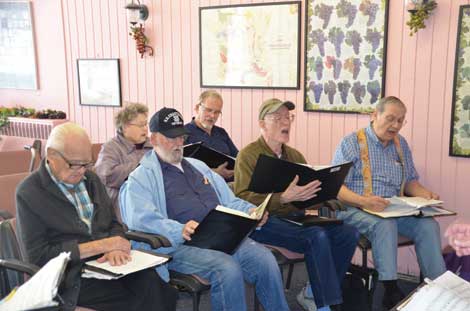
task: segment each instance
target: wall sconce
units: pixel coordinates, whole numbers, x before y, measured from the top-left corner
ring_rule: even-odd
[[[129,35],[133,37],[136,42],[136,47],[142,58],[147,51],[149,52],[149,56],[153,56],[153,49],[149,44],[148,46],[149,41],[148,37],[144,33],[143,22],[148,19],[149,13],[148,7],[144,4],[141,4],[139,0],[136,3],[132,0],[133,1],[125,6],[127,10],[128,15],[128,19],[131,25]]]
[[[410,19],[406,23],[410,28],[411,32],[410,33],[410,37],[420,29],[425,29],[425,20],[429,18],[433,11],[437,6],[437,2],[434,0],[405,0],[405,6],[407,10],[410,14]]]

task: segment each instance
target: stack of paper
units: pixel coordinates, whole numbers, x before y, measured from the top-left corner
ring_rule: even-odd
[[[82,277],[87,278],[106,279],[110,280],[117,279],[129,274],[142,270],[160,265],[165,263],[169,260],[169,256],[155,254],[137,250],[131,250],[131,254],[132,260],[127,263],[128,264],[117,266],[111,266],[108,261],[100,263],[95,260],[87,262],[83,274],[82,272]]]
[[[365,210],[365,211],[383,218],[399,217],[408,216],[413,216],[413,215],[426,217],[437,216],[452,215],[456,214],[441,207],[443,201],[430,199],[426,199],[419,197],[399,197],[395,196],[390,198],[386,198],[391,203],[381,212],[374,212],[369,210]]]
[[[45,265],[32,277],[15,291],[0,302],[0,310],[4,311],[17,310],[27,310],[55,306],[59,304],[52,299],[57,296],[58,286],[67,263],[70,259],[70,253],[65,253],[65,252],[52,259]]]
[[[459,277],[449,271],[448,271],[433,281],[426,280],[427,285],[421,288],[406,301],[396,309],[403,311],[466,311],[470,310],[470,283]]]

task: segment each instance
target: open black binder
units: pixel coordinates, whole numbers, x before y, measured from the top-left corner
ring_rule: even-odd
[[[233,254],[241,243],[256,227],[262,217],[265,209],[269,202],[271,195],[268,195],[264,201],[257,208],[259,216],[257,219],[251,219],[238,215],[213,209],[209,213],[200,223],[189,241],[185,241],[185,245],[193,246],[201,248],[217,250],[229,254]]]
[[[299,177],[298,185],[304,185],[312,181],[317,179],[321,181],[321,190],[317,192],[317,196],[309,200],[301,202],[293,202],[293,205],[299,208],[306,208],[319,203],[332,199],[336,199],[338,192],[346,177],[353,162],[349,162],[324,168],[319,170],[315,170],[305,165],[291,162],[261,154],[257,161],[248,190],[257,193],[277,193],[285,191],[285,190],[297,174]]]
[[[198,143],[189,144],[184,146],[184,152],[183,150],[184,157],[190,157],[195,158],[202,161],[207,164],[211,168],[216,168],[222,164],[228,161],[227,169],[232,170],[234,169],[235,162],[235,158],[220,152],[214,149],[204,145],[203,142],[196,142]]]

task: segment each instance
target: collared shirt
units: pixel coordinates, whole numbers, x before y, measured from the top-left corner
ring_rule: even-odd
[[[385,197],[391,197],[399,194],[403,175],[402,165],[395,145],[392,140],[384,147],[371,127],[373,125],[369,125],[365,130],[367,138],[372,177],[372,187],[374,195]],[[343,139],[337,149],[334,156],[332,163],[337,164],[352,161],[353,165],[350,170],[345,180],[345,185],[354,192],[361,195],[364,193],[364,187],[362,171],[362,162],[360,156],[360,150],[355,131]],[[405,139],[401,136],[399,136],[401,146],[403,150],[404,161],[406,176],[406,182],[417,180],[419,177],[414,165],[411,152]]]
[[[209,134],[204,130],[198,127],[193,116],[192,121],[184,126],[189,132],[188,139],[184,142],[187,144],[194,143],[202,141],[205,145],[225,154],[234,157],[236,157],[238,153],[238,150],[231,139],[226,131],[222,128],[214,125],[211,130],[211,134]]]
[[[69,184],[58,180],[52,173],[47,161],[46,162],[46,168],[51,178],[68,200],[72,203],[76,210],[81,220],[87,225],[89,233],[91,233],[91,223],[93,214],[94,206],[88,194],[84,181],[86,178],[84,175],[83,179],[77,184]]]
[[[161,165],[165,191],[166,202],[168,217],[179,222],[184,224],[190,220],[201,222],[206,215],[219,204],[219,200],[215,191],[207,179],[187,161],[184,158],[181,163],[183,171],[179,168],[163,161],[157,156]]]

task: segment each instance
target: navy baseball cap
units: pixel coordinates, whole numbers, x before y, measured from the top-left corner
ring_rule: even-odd
[[[150,132],[154,133],[158,132],[169,138],[175,138],[184,135],[189,134],[189,131],[185,129],[182,115],[176,110],[172,108],[168,108],[164,107],[155,113],[150,120],[149,125]]]

